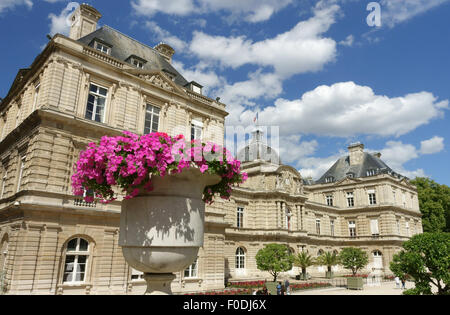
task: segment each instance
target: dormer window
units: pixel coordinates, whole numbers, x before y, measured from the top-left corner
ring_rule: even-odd
[[[97,41],[96,41],[94,45],[94,47],[95,49],[100,51],[104,53],[109,55],[111,50],[111,47],[108,46],[104,44]]]
[[[334,182],[334,177],[330,176],[325,178],[325,183],[330,183]]]
[[[97,38],[95,38],[90,42],[89,47],[95,48],[94,49],[106,54],[110,55],[111,53],[111,51],[112,45],[109,44]]]
[[[126,61],[134,66],[139,69],[143,69],[145,64],[147,63],[147,61],[137,56],[133,55],[126,59]]]
[[[354,178],[355,177],[354,173],[348,173],[346,174],[348,178]]]
[[[185,85],[185,87],[186,87],[192,91],[199,94],[202,94],[202,90],[203,86],[194,81],[191,81],[191,82]]]

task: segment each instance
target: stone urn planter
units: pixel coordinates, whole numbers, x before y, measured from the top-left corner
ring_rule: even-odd
[[[203,246],[204,232],[205,202],[201,199],[205,187],[219,183],[221,179],[218,175],[202,174],[197,168],[184,169],[182,173],[161,177],[152,178],[154,190],[122,202],[122,209],[120,221],[120,231],[119,244],[122,248],[124,258],[131,267],[144,273],[144,278],[148,284],[146,294],[152,295],[171,294],[171,282],[175,277],[174,273],[184,270],[197,259],[199,248]]]
[[[363,278],[361,277],[348,277],[347,280],[347,289],[359,290],[363,290]]]

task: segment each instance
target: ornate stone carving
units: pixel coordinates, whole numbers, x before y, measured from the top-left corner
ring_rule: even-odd
[[[139,77],[150,83],[159,87],[170,91],[174,91],[174,87],[164,79],[161,75],[157,74],[140,74]]]

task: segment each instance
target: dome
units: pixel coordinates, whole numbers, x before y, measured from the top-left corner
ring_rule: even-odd
[[[278,152],[274,149],[266,144],[263,137],[264,133],[262,130],[257,128],[252,133],[252,139],[250,144],[239,150],[238,154],[237,159],[244,163],[245,162],[249,162],[257,160],[261,160],[275,164],[279,164],[281,163]]]

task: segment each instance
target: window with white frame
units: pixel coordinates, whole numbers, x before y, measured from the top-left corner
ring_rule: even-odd
[[[354,196],[353,192],[347,192],[347,203],[348,207],[354,207]]]
[[[144,134],[150,134],[148,133],[158,132],[159,128],[160,110],[161,109],[157,107],[149,104],[147,104],[146,109],[145,119],[144,130]]]
[[[91,82],[85,116],[86,119],[92,120],[103,123],[105,119],[106,102],[107,98],[108,89],[92,83]]]
[[[400,221],[398,218],[396,221],[397,234],[400,235],[401,233],[400,225]]]
[[[184,278],[197,278],[198,276],[198,257],[195,262],[187,268],[184,271]]]
[[[321,234],[321,221],[320,219],[316,219],[316,234],[319,235]]]
[[[349,221],[348,224],[349,229],[349,233],[350,237],[356,237],[356,222],[354,221]]]
[[[86,278],[86,274],[89,257],[89,242],[82,238],[74,238],[68,242],[66,249],[64,268],[63,279],[63,283],[70,284],[77,283],[81,283],[85,282]]]
[[[374,189],[370,189],[372,190],[368,190],[368,193],[369,205],[376,205],[377,201],[376,203],[376,193]]]
[[[201,121],[197,120],[192,120],[191,125],[191,140],[202,140],[202,134],[203,124]]]
[[[240,207],[238,207],[237,210],[237,228],[243,228],[244,216],[244,208]]]
[[[143,69],[144,67],[144,62],[140,60],[136,59],[133,58],[131,61],[132,64],[136,67],[140,69]]]
[[[96,41],[94,45],[94,48],[97,50],[109,55],[111,50],[111,47],[108,46],[104,44],[97,41]]]
[[[325,183],[332,183],[334,181],[334,177],[330,176],[325,178]]]
[[[38,82],[35,84],[34,95],[33,104],[32,108],[32,112],[34,112],[38,106],[39,97],[40,87],[40,82]]]
[[[407,221],[405,226],[406,228],[406,236],[409,236],[407,237],[412,236],[410,234],[410,230],[409,221]]]
[[[245,252],[243,248],[239,247],[236,251],[235,262],[235,268],[238,269],[245,269]]]
[[[136,270],[133,268],[131,268],[131,280],[134,281],[139,281],[144,279],[144,273],[140,271]]]
[[[335,236],[335,222],[332,218],[332,220],[330,220],[330,230],[331,236]]]
[[[370,222],[370,224],[372,236],[379,236],[379,224],[378,219],[371,219]]]
[[[333,195],[327,195],[326,197],[326,201],[328,206],[333,206]]]

